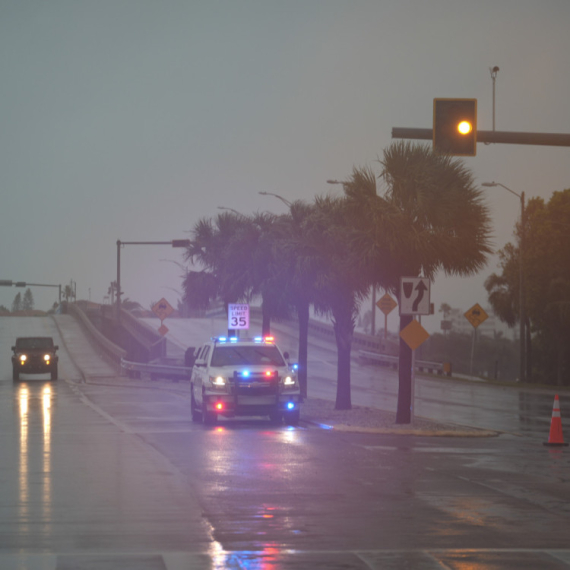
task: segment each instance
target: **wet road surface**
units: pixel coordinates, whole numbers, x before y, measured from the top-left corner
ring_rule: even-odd
[[[335,433],[304,422],[299,428],[277,427],[262,419],[225,421],[209,429],[191,422],[187,395],[174,389],[133,387],[125,381],[84,384],[51,319],[5,319],[0,319],[0,431],[2,460],[0,466],[0,569],[137,569],[230,568],[261,569],[306,568],[461,570],[508,568],[570,569],[569,525],[570,517],[570,455],[567,449],[545,449],[538,437],[503,435],[497,438],[470,439]],[[60,380],[52,383],[40,375],[12,383],[8,357],[13,335],[52,334],[60,346]],[[95,356],[82,353],[78,366]]]

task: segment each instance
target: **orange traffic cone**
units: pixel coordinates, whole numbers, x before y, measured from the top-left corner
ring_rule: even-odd
[[[555,395],[551,423],[550,432],[548,442],[542,443],[547,446],[568,446],[568,443],[564,443],[563,438],[561,419],[559,399],[558,395]]]

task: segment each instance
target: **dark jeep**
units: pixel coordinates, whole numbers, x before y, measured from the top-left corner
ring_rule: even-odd
[[[14,381],[19,380],[19,373],[32,374],[49,372],[52,380],[58,380],[58,356],[55,354],[59,347],[53,343],[52,337],[21,337],[16,339],[15,346],[11,346],[14,353],[12,357],[13,377]]]

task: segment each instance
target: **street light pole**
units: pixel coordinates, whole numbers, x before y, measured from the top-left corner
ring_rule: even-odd
[[[518,194],[511,189],[504,185],[493,181],[481,184],[485,187],[495,187],[499,186],[503,188],[520,199],[521,207],[521,229],[519,239],[519,314],[520,370],[519,376],[522,383],[526,380],[526,327],[525,322],[526,318],[525,314],[524,291],[524,268],[525,234],[525,193]]]
[[[261,191],[257,193],[261,195],[272,196],[277,198],[281,201],[288,207],[290,208],[292,204],[287,200],[281,196],[273,193],[262,191]]]
[[[117,277],[116,281],[117,285],[117,289],[116,294],[117,298],[116,315],[117,323],[120,323],[121,305],[121,298],[122,291],[121,286],[120,255],[121,247],[125,245],[169,245],[176,248],[187,247],[190,245],[190,240],[186,239],[176,239],[169,241],[146,241],[134,242],[136,241],[122,242],[121,240],[117,240]]]

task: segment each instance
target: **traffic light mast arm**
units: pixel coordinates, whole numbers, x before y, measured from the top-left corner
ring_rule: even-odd
[[[518,144],[542,146],[553,146],[570,147],[570,134],[558,133],[507,132],[505,131],[485,131],[477,130],[477,143],[484,143],[509,144]],[[423,128],[410,128],[392,127],[392,138],[424,140],[433,140],[433,129]]]

